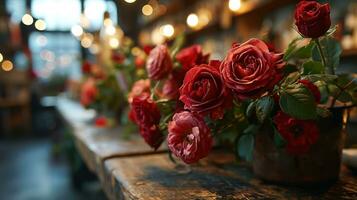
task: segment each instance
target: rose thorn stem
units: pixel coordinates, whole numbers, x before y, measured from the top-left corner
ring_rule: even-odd
[[[320,44],[319,38],[318,38],[314,39],[314,40],[318,48],[319,53],[322,61],[322,63],[325,69],[327,66],[326,58],[322,49],[321,42]],[[329,69],[330,74],[335,75],[335,72],[333,66],[330,66]]]

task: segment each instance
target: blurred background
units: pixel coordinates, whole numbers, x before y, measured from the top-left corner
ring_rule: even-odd
[[[172,43],[176,36],[185,34],[186,44],[200,43],[205,52],[212,52],[211,59],[222,59],[233,42],[241,42],[253,37],[262,38],[277,50],[283,50],[294,37],[298,36],[293,26],[293,11],[297,0],[0,0],[0,199],[106,199],[95,176],[89,173],[76,153],[74,146],[66,137],[68,131],[55,108],[58,95],[70,90],[74,96],[78,93],[82,76],[82,66],[85,60],[101,66],[111,61],[111,51],[120,47],[123,41],[135,44],[131,51],[134,56],[138,47],[150,46],[162,43]],[[338,24],[336,36],[343,46],[343,52],[339,72],[357,73],[357,0],[330,0],[333,24]],[[353,132],[352,126],[357,121],[352,112],[349,132]],[[349,142],[354,144],[353,137]]]

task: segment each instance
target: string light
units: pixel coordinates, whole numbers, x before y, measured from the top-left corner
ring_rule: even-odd
[[[34,20],[33,21],[33,17],[29,14],[25,14],[24,16],[23,14],[22,20],[23,24],[28,25],[28,26],[32,24]]]
[[[4,60],[1,66],[4,71],[11,71],[13,69],[13,65],[11,61],[7,60]]]
[[[109,44],[111,48],[115,49],[119,47],[119,40],[116,38],[110,38],[109,43]]]
[[[107,35],[111,35],[111,36],[115,34],[116,32],[116,30],[114,26],[109,26],[105,28],[105,32]]]
[[[142,13],[147,16],[148,16],[152,15],[153,11],[153,7],[151,5],[147,4],[143,6],[142,9]]]
[[[72,25],[71,32],[74,36],[79,37],[83,34],[83,28],[82,27],[78,25],[74,25],[73,27]]]
[[[137,0],[124,0],[125,2],[129,3],[133,3]]]
[[[81,40],[81,43],[82,47],[87,48],[88,48],[92,45],[94,38],[92,34],[88,33],[86,33]]]
[[[199,19],[197,15],[193,13],[192,13],[190,14],[189,14],[186,20],[187,25],[192,28],[197,27],[198,23],[199,23]]]
[[[175,31],[173,26],[170,24],[165,24],[167,25],[163,25],[160,29],[161,32],[163,36],[164,36],[169,38],[173,36]]]
[[[3,60],[3,56],[0,52],[0,64]]]
[[[237,12],[241,7],[241,0],[229,0],[229,9],[234,12]]]
[[[39,21],[38,19],[35,23],[35,28],[40,31],[42,31],[46,29],[46,24],[44,20],[39,19]]]

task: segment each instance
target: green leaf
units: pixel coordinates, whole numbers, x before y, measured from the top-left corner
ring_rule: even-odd
[[[325,70],[327,70],[332,67],[334,68],[338,67],[340,59],[340,56],[342,52],[342,49],[338,41],[334,39],[331,37],[324,37],[324,38],[320,40],[321,47],[326,60],[326,65],[327,65]],[[314,61],[320,61],[321,63],[321,57],[317,46],[315,46],[312,51],[312,57]]]
[[[307,45],[307,40],[303,38],[296,38],[290,43],[286,51],[285,51],[283,59],[286,61],[291,59],[294,58],[302,59],[311,57],[312,49],[313,49],[315,45],[313,42],[309,42]]]
[[[311,92],[305,87],[301,84],[293,84],[295,85],[291,85],[287,88],[281,92],[280,97],[280,101],[279,101],[281,109],[286,113],[295,118],[303,120],[311,119],[315,119],[317,117],[316,110],[316,106],[314,98]]]
[[[172,58],[176,57],[175,56],[182,47],[184,45],[185,41],[185,37],[182,33],[181,35],[179,35],[175,38],[174,43],[170,49],[171,55]]]
[[[318,116],[326,118],[324,117],[327,117],[331,115],[331,113],[327,108],[321,107],[317,107],[316,110]]]
[[[246,110],[246,115],[247,117],[251,117],[255,111],[256,107],[256,101],[252,101],[254,102],[251,102],[248,106]]]
[[[259,125],[255,124],[250,124],[243,132],[243,134],[256,134],[258,131],[260,127]]]
[[[335,81],[338,77],[339,76],[327,74],[309,74],[311,75],[306,75],[302,76],[302,79],[306,79],[312,82],[323,81],[327,83]]]
[[[244,134],[246,135],[242,135],[239,139],[237,148],[238,152],[238,155],[248,161],[251,161],[253,157],[254,143],[254,135],[250,134]]]
[[[284,80],[282,84],[283,87],[285,87],[294,83],[299,79],[300,75],[300,73],[298,72],[292,72],[294,73],[290,73]]]
[[[256,104],[256,115],[258,120],[259,120],[262,124],[265,120],[270,114],[273,109],[274,105],[274,101],[272,97],[270,96],[265,96],[258,100]]]
[[[321,62],[315,61],[308,61],[304,63],[302,67],[303,67],[303,73],[304,75],[311,74],[320,74],[324,73],[324,67]]]
[[[274,127],[274,144],[277,146],[275,147],[282,148],[286,145],[286,141],[285,140],[274,126],[273,129]]]

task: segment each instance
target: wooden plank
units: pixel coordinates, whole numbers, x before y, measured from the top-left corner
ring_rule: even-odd
[[[67,99],[60,98],[58,101],[57,108],[65,120],[69,125],[71,127],[77,148],[90,170],[98,174],[104,160],[114,157],[130,156],[137,155],[142,155],[155,153],[145,142],[138,133],[133,133],[128,138],[122,136],[122,132],[120,127],[110,128],[99,128],[87,123],[88,120],[94,116],[75,102]],[[165,144],[156,152],[161,152],[165,151]]]
[[[189,199],[357,199],[357,179],[352,173],[344,168],[341,175],[341,180],[335,184],[329,187],[309,188],[302,188],[272,185],[263,182],[255,178],[247,165],[241,164],[237,164],[233,155],[222,152],[215,152],[195,165],[191,166],[189,173],[180,173],[176,165],[171,162],[166,154],[161,154],[120,158],[115,158],[105,161],[105,173],[106,181],[105,189],[110,199],[143,199],[147,200],[160,199],[178,199],[182,200]]]

